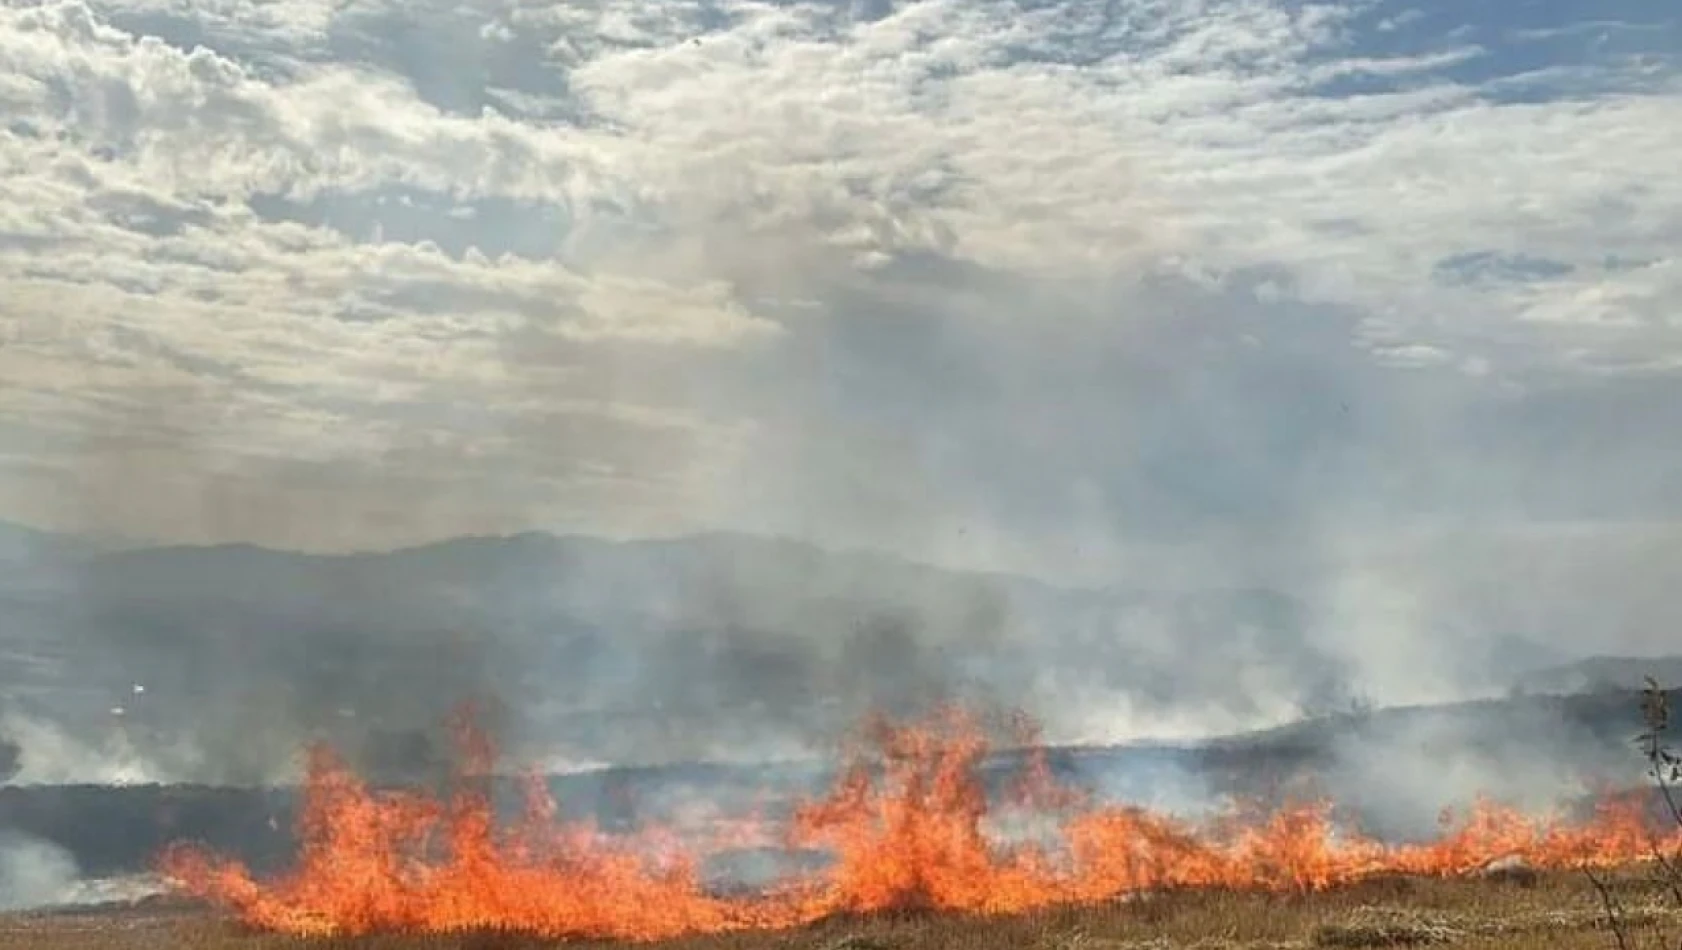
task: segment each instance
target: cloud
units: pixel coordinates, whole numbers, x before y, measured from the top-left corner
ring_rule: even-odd
[[[811,340],[866,349],[859,308],[890,294],[903,317],[883,338],[933,333],[971,370],[1037,332],[1029,316],[952,317],[984,284],[1069,326],[1053,335],[1078,352],[1092,337],[1137,332],[1165,282],[1208,288],[1207,303],[1242,309],[1246,293],[1296,309],[1318,304],[1371,360],[1354,387],[1387,387],[1386,371],[1437,368],[1527,383],[1534,372],[1665,371],[1681,222],[1664,163],[1677,149],[1678,72],[1662,41],[1674,22],[1529,12],[1529,20],[1445,22],[1442,11],[1233,2],[1208,10],[1170,4],[1021,7],[933,1],[913,4],[696,4],[648,11],[609,2],[544,12],[492,5],[389,4],[173,7],[46,2],[5,8],[8,191],[4,275],[9,291],[11,410],[44,428],[135,427],[112,404],[215,404],[228,433],[180,422],[201,448],[342,462],[413,439],[492,456],[553,427],[529,407],[558,402],[617,426],[658,416],[696,440],[767,427],[769,403],[813,398],[776,365]],[[1630,40],[1554,48],[1548,63],[1600,79],[1539,94],[1535,49],[1593,28]],[[1296,345],[1277,324],[1255,331],[1258,364]],[[442,420],[455,413],[510,434],[500,450]],[[744,370],[785,388],[721,399]],[[783,313],[776,299],[814,300],[818,310]],[[732,453],[714,451],[698,468],[728,467]],[[636,378],[667,371],[684,384]]]

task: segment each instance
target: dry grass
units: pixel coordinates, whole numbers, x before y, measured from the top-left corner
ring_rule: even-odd
[[[1206,892],[1162,895],[1108,906],[1072,908],[1001,918],[924,915],[831,920],[798,930],[688,938],[652,945],[660,950],[1121,950],[1315,948],[1437,947],[1476,950],[1611,950],[1615,946],[1593,887],[1579,875],[1547,875],[1535,881],[1385,879],[1322,895],[1291,897]],[[532,950],[559,944],[519,935],[487,933],[310,940],[255,934],[198,912],[156,907],[116,912],[0,917],[0,950],[440,950]],[[1659,933],[1682,934],[1682,917],[1661,888],[1637,873],[1614,877],[1610,884],[1626,909],[1634,938],[1649,946]],[[611,944],[580,942],[574,948],[607,947]]]

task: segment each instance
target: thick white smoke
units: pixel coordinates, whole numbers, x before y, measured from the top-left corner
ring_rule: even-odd
[[[64,902],[75,898],[80,877],[74,857],[68,851],[49,842],[0,830],[0,910],[15,910]]]

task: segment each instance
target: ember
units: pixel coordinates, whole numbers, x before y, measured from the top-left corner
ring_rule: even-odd
[[[523,818],[499,828],[488,792],[474,779],[490,767],[489,745],[470,728],[462,727],[466,766],[454,792],[443,797],[372,791],[326,748],[310,751],[297,866],[283,878],[259,882],[241,865],[189,846],[176,846],[163,857],[163,872],[181,891],[225,905],[255,927],[299,935],[498,928],[549,936],[651,940],[687,933],[790,926],[836,913],[916,909],[1003,913],[1061,903],[1090,902],[1160,888],[1207,887],[1259,890],[1320,890],[1376,874],[1471,875],[1502,859],[1541,869],[1629,863],[1682,843],[1682,831],[1659,832],[1636,795],[1606,795],[1595,815],[1580,822],[1541,821],[1485,800],[1461,820],[1445,815],[1442,835],[1429,844],[1389,845],[1338,828],[1326,803],[1314,803],[1262,812],[1236,808],[1220,821],[1198,826],[1136,808],[1085,805],[1033,757],[1013,801],[990,806],[978,772],[990,746],[975,717],[949,710],[915,723],[872,722],[827,797],[800,806],[786,828],[774,831],[753,822],[727,823],[715,842],[703,845],[662,827],[611,836],[586,823],[564,823],[542,785],[530,782]],[[751,895],[717,896],[703,886],[699,868],[718,849],[779,840],[790,847],[826,849],[835,858],[829,866]],[[994,807],[1037,809],[1055,816],[1053,841],[1005,846],[986,835],[986,820]]]

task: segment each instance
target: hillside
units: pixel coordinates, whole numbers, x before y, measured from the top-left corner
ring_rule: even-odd
[[[1640,689],[1649,676],[1667,687],[1682,684],[1682,656],[1642,657],[1594,656],[1571,663],[1547,667],[1521,677],[1516,682],[1515,689],[1520,692],[1554,694],[1567,694],[1619,689]]]
[[[43,780],[97,778],[118,746],[144,777],[258,783],[281,773],[303,736],[331,737],[372,767],[402,770],[431,761],[426,737],[458,701],[475,697],[513,749],[558,761],[660,762],[694,758],[764,758],[827,742],[867,708],[895,709],[941,697],[1021,703],[1062,732],[1090,728],[1090,708],[1123,696],[1140,730],[1159,722],[1243,723],[1278,707],[1335,708],[1346,701],[1347,669],[1313,640],[1304,605],[1279,592],[1255,589],[1178,592],[1062,589],[1021,577],[950,572],[876,555],[835,553],[793,542],[724,535],[630,543],[530,534],[456,540],[392,553],[316,556],[241,546],[149,548],[34,558],[29,584],[0,576],[0,685],[14,719],[53,723],[51,732],[2,729],[24,745],[24,774]],[[1224,669],[1205,663],[1211,644],[1245,672],[1250,688],[1234,691]]]

